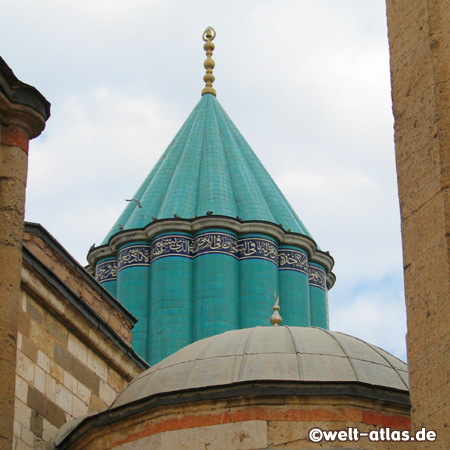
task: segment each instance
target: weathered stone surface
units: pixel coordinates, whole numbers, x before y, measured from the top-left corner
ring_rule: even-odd
[[[5,93],[12,92],[10,83],[14,84],[14,90],[26,86],[16,78],[4,61],[0,57],[0,78],[2,85],[0,92],[0,269],[0,307],[1,311],[0,342],[0,372],[2,380],[0,384],[0,445],[4,448],[11,448],[13,440],[14,396],[17,327],[20,296],[20,280],[22,257],[23,224],[26,180],[28,143],[29,139],[40,134],[49,115],[49,105],[39,92],[32,88],[33,93],[23,98],[21,103],[17,104]],[[46,117],[44,117],[25,102],[32,101],[37,97],[46,102]]]
[[[450,294],[450,115],[450,4],[447,0],[387,0],[387,8],[391,64],[391,75],[393,106],[395,121],[395,140],[399,193],[402,222],[402,232],[405,274],[405,289],[408,319],[408,360],[410,376],[413,427],[418,429],[424,426],[437,431],[438,440],[434,443],[421,443],[417,448],[426,449],[446,446],[450,440],[450,428],[443,418],[448,411],[450,364],[450,310],[447,305]]]
[[[203,427],[194,429],[177,430],[154,435],[136,442],[131,442],[115,448],[118,450],[146,450],[150,448],[159,448],[191,450],[196,450],[206,448],[209,450],[221,450],[225,448],[245,450],[267,449],[267,423],[264,421],[249,421],[242,423],[237,423]]]
[[[69,306],[65,298],[61,298],[59,304],[51,303],[49,298],[40,294],[56,295],[51,290],[32,290],[30,285],[26,286],[31,289],[19,293],[20,303],[18,318],[18,336],[17,356],[16,412],[22,416],[21,423],[16,419],[15,438],[16,448],[37,448],[51,436],[67,420],[104,409],[107,405],[113,401],[123,386],[130,378],[117,371],[126,367],[138,374],[137,366],[129,360],[127,355],[115,354],[119,358],[114,368],[110,367],[110,358],[105,360],[104,347],[96,348],[83,340],[95,333],[101,337],[102,344],[107,348],[105,337],[99,329],[93,330],[89,322],[73,309],[67,314]],[[0,389],[3,380],[0,376]],[[74,335],[74,330],[78,330],[78,334]]]
[[[86,281],[74,267],[75,262],[72,264],[54,249],[51,244],[42,240],[38,234],[28,232],[24,234],[24,242],[27,248],[47,266],[63,281],[73,290],[76,295],[84,299],[119,335],[123,340],[129,344],[131,343],[131,329],[133,325],[127,320],[112,306],[103,299],[100,291],[96,290],[90,285]],[[47,327],[49,332],[56,333],[60,330],[50,329],[51,323]],[[63,340],[67,338],[66,336],[56,335],[57,338]]]

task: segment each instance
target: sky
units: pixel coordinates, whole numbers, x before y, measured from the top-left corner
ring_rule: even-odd
[[[1,55],[20,80],[36,87],[52,104],[51,116],[42,135],[31,142],[25,220],[40,223],[84,266],[87,252],[94,242],[98,246],[137,189],[201,97],[204,55],[202,35],[207,25],[216,28],[214,84],[219,101],[268,170],[320,247],[334,256],[337,281],[329,293],[330,328],[359,337],[406,360],[405,339],[406,329],[399,210],[395,165],[385,4],[378,0],[330,0],[79,0],[70,3],[59,0],[16,0],[3,6],[0,27]]]

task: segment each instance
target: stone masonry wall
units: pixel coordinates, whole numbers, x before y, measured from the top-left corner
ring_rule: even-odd
[[[15,384],[14,435],[13,450],[43,449],[46,443],[66,421],[94,412],[101,411],[111,404],[121,390],[148,366],[132,349],[130,344],[131,338],[132,316],[119,305],[115,305],[115,300],[94,281],[39,224],[26,224],[26,237],[23,253],[16,353],[17,357]]]
[[[125,341],[130,345],[132,340],[131,329],[134,326],[114,308],[106,302],[99,291],[101,288],[99,284],[96,289],[86,283],[85,277],[89,276],[86,272],[77,270],[77,265],[81,269],[77,262],[64,257],[60,252],[45,239],[37,234],[30,231],[26,225],[24,236],[24,245],[41,261],[51,270],[68,286],[80,297],[87,301],[98,315],[104,319],[121,337]]]
[[[93,412],[100,411],[110,404],[130,380],[109,365],[103,356],[87,345],[54,314],[44,308],[42,304],[26,291],[22,291],[22,295],[19,312],[14,430],[14,450],[30,450],[34,448],[43,448],[44,443],[68,420]]]
[[[19,325],[17,352],[16,391],[14,426],[15,450],[39,448],[39,442],[45,442],[68,420],[93,412],[102,410],[111,403],[128,382],[123,375],[107,364],[100,354],[85,344],[54,315],[48,311],[28,293],[23,291],[19,312]]]
[[[409,442],[373,442],[363,437],[358,441],[324,443],[313,443],[308,438],[308,431],[316,426],[326,430],[346,430],[350,427],[357,428],[362,432],[369,432],[385,426],[398,430],[410,430],[409,407],[360,398],[322,396],[260,397],[256,395],[250,398],[240,397],[233,399],[217,399],[153,408],[142,414],[131,415],[106,426],[91,429],[71,445],[62,447],[68,450],[100,450],[105,449],[128,450],[145,449],[224,450],[248,450],[285,448],[294,449],[336,448],[340,447],[371,450],[405,450],[410,448]]]
[[[395,120],[395,144],[402,228],[403,252],[408,331],[407,339],[410,380],[413,428],[425,427],[437,431],[437,443],[420,443],[420,449],[447,447],[450,440],[450,307],[450,54],[450,2],[446,0],[387,0],[387,11],[389,36],[393,109]]]

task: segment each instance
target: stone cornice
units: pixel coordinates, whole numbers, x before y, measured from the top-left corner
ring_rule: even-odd
[[[8,126],[16,126],[25,130],[28,134],[30,139],[37,137],[45,127],[45,122],[50,116],[50,104],[45,98],[37,89],[18,80],[12,71],[0,56],[0,112],[1,124]]]
[[[107,244],[92,250],[87,256],[89,264],[94,267],[99,260],[109,257],[115,257],[120,247],[126,244],[139,241],[150,241],[157,235],[168,232],[172,233],[181,232],[194,234],[204,230],[217,228],[229,230],[239,236],[250,234],[261,234],[271,237],[277,241],[278,245],[288,245],[301,248],[307,253],[310,261],[319,264],[324,267],[327,275],[327,286],[330,290],[336,279],[335,275],[331,272],[334,265],[334,259],[326,252],[318,250],[315,241],[309,237],[301,234],[286,231],[280,226],[269,222],[259,221],[240,221],[236,219],[224,216],[204,216],[199,218],[187,219],[162,219],[151,223],[142,229],[134,229],[121,231],[112,236]]]
[[[89,285],[93,289],[98,292],[107,304],[119,312],[122,317],[130,323],[131,327],[135,325],[137,321],[136,317],[131,314],[121,303],[97,282],[93,276],[93,274],[89,274],[86,269],[81,266],[67,251],[41,224],[30,222],[24,222],[24,229],[25,233],[34,234],[38,236],[52,249],[65,260],[68,265],[81,276],[85,283]],[[25,242],[23,247],[27,247],[27,243]]]
[[[135,352],[90,306],[87,302],[78,296],[65,284],[50,271],[30,252],[25,247],[23,250],[22,285],[25,289],[33,294],[35,298],[42,302],[45,302],[45,306],[60,318],[67,323],[70,328],[94,348],[98,349],[115,369],[130,381],[141,371],[146,369],[150,366],[141,358]]]

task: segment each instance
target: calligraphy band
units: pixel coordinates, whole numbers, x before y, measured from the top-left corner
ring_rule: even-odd
[[[251,237],[239,239],[229,233],[215,232],[200,234],[193,238],[181,235],[168,235],[157,238],[150,244],[137,244],[122,248],[119,252],[117,263],[113,260],[105,261],[96,266],[96,279],[100,282],[115,280],[118,272],[127,267],[142,266],[148,267],[155,261],[161,258],[171,256],[187,257],[192,259],[205,254],[223,254],[231,256],[238,260],[255,259],[267,260],[277,265],[280,270],[292,270],[308,275],[310,285],[326,290],[326,276],[325,271],[315,266],[309,266],[307,255],[300,251],[282,248],[278,249],[276,244],[272,240],[256,237]]]
[[[315,266],[310,265],[309,268],[309,282],[310,286],[312,286],[320,288],[324,290],[326,290],[326,276],[325,271]]]
[[[109,281],[115,281],[117,278],[117,260],[108,260],[100,263],[96,266],[95,277],[98,282],[103,283]]]
[[[308,260],[307,255],[302,252],[290,249],[279,249],[278,252],[279,260],[278,265],[280,270],[292,270],[300,272],[308,276]]]
[[[216,253],[229,255],[239,260],[253,258],[269,260],[278,266],[278,253],[276,244],[267,239],[259,238],[244,238],[239,240],[230,234],[218,232],[200,234],[194,238],[190,238],[185,236],[173,235],[164,236],[156,239],[152,242],[151,251],[151,261],[167,256],[182,256],[193,258],[205,254],[212,254]]]

